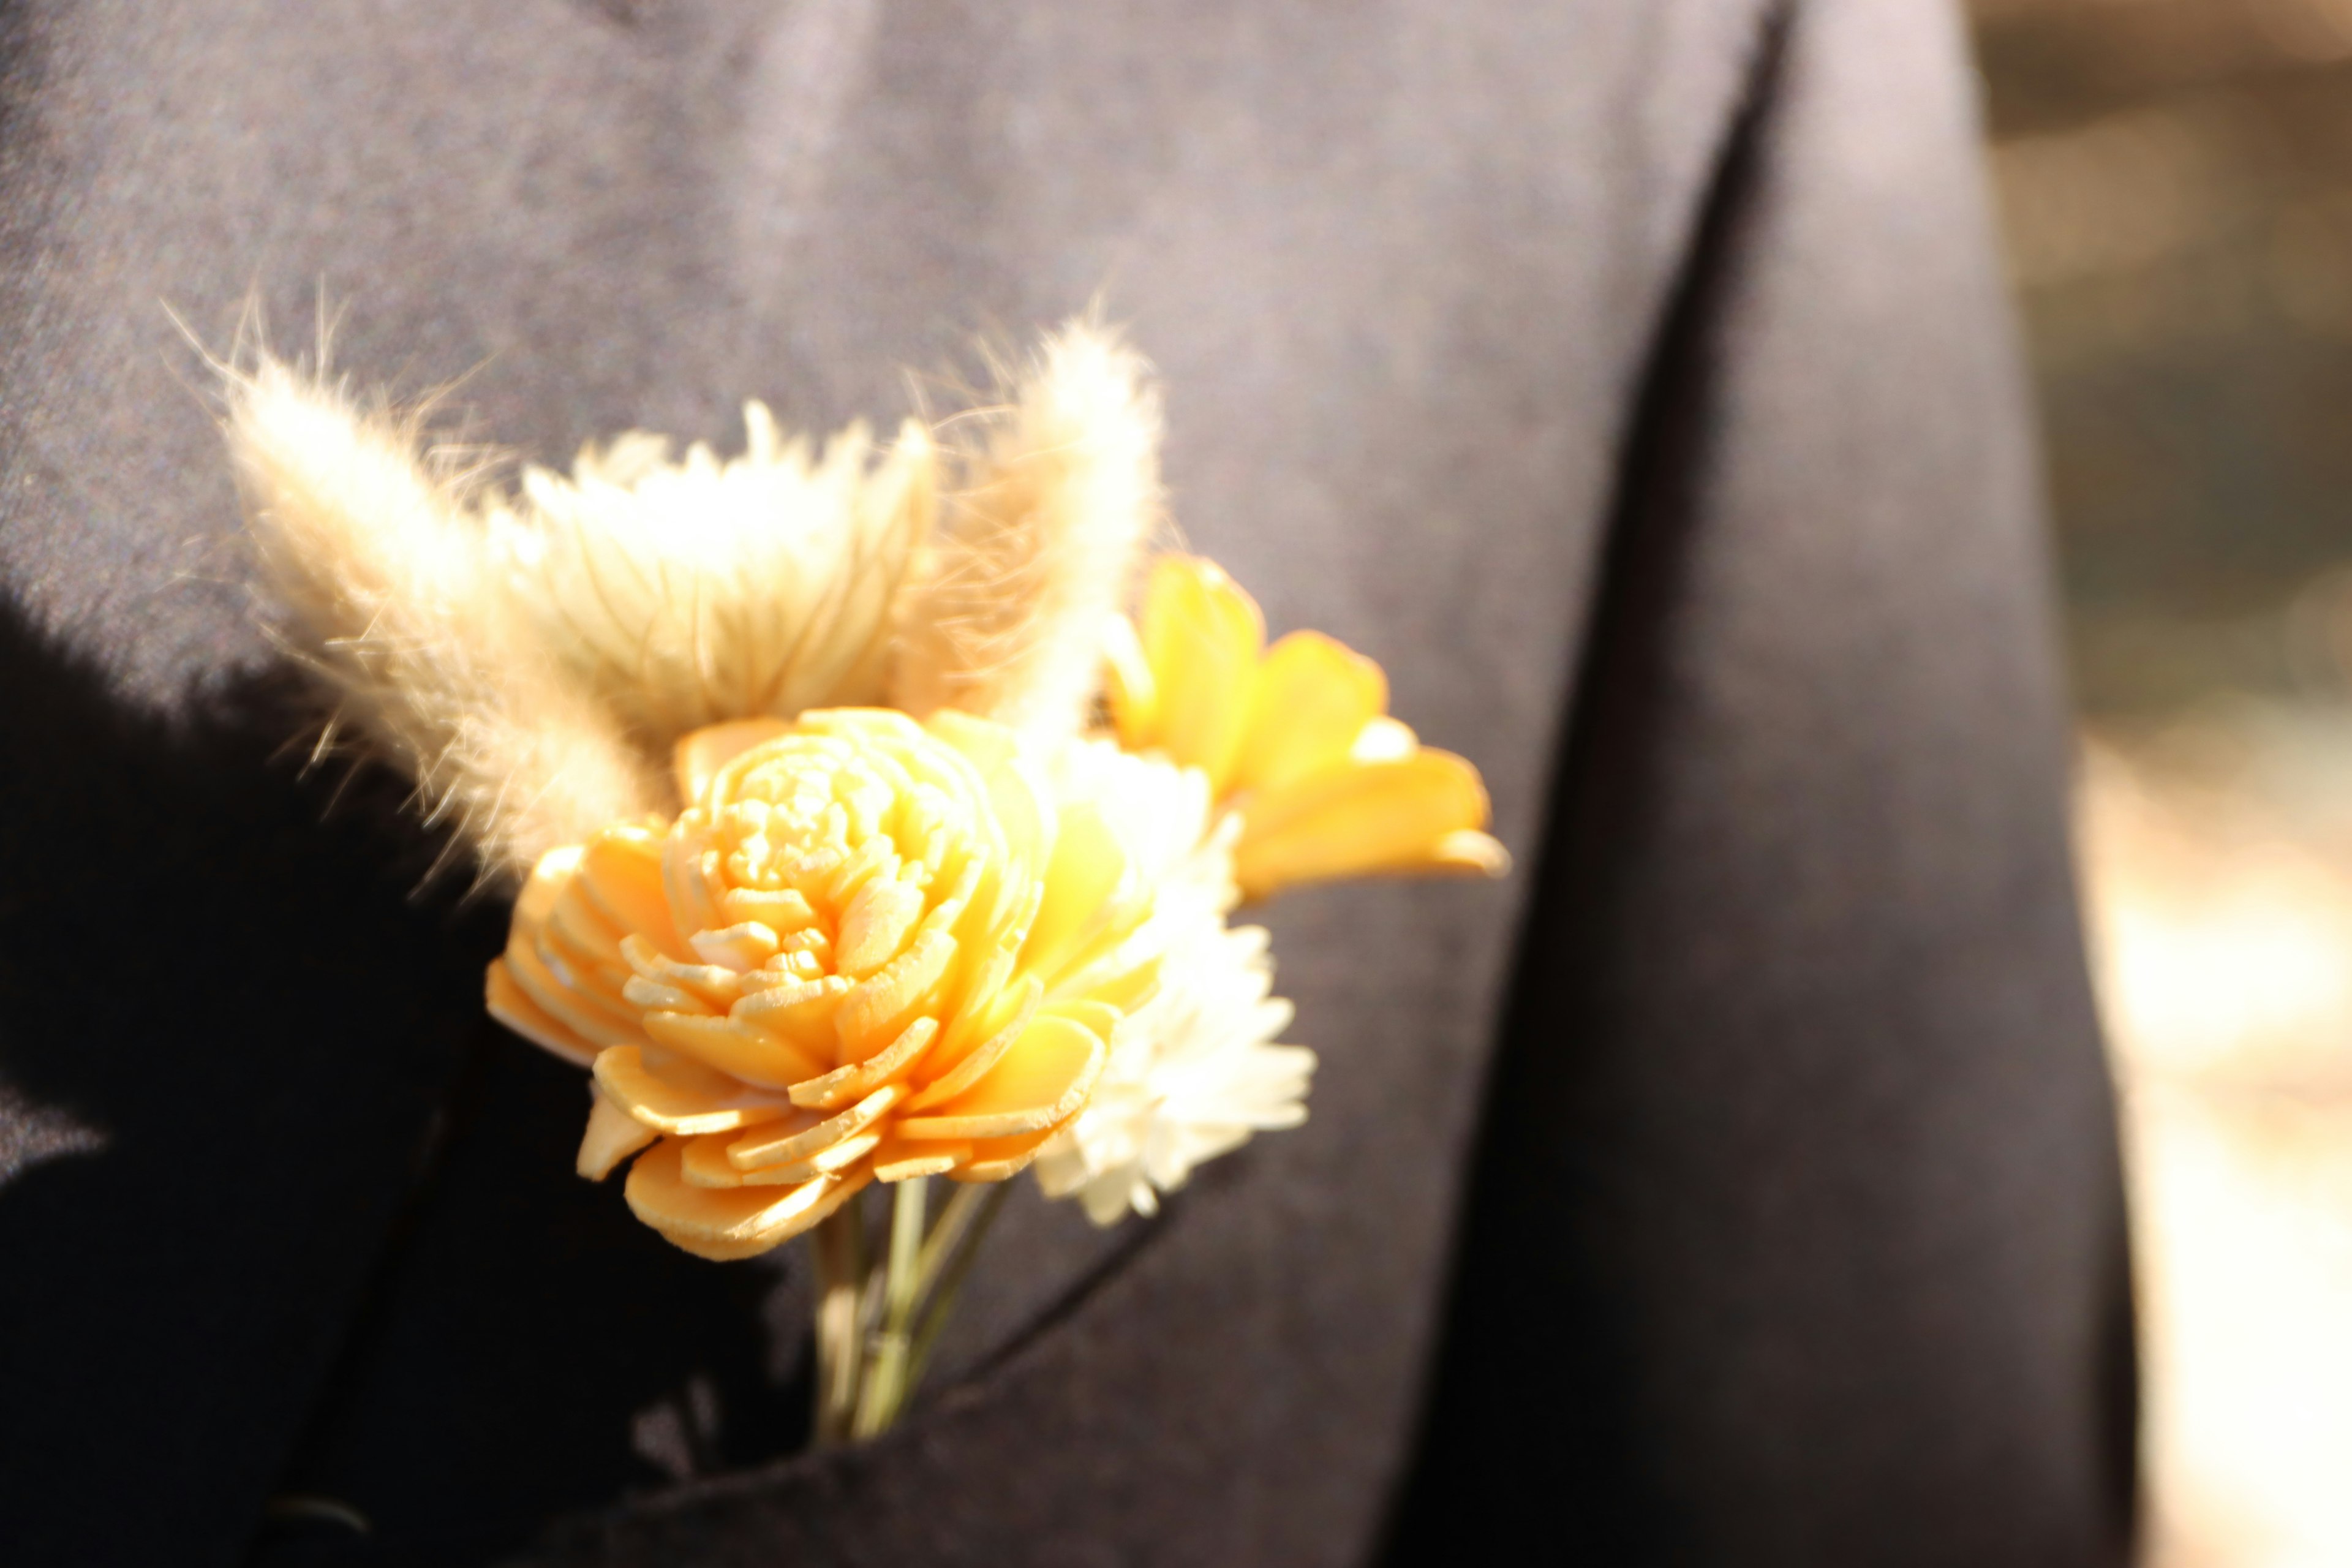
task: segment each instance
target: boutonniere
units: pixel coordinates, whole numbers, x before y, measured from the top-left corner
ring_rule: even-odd
[[[1267,641],[1257,604],[1210,562],[1160,552],[1159,405],[1139,357],[1105,331],[1076,325],[1049,338],[991,405],[879,440],[857,425],[814,447],[751,403],[740,456],[634,432],[581,452],[568,475],[526,467],[516,487],[428,449],[419,423],[266,355],[231,377],[227,432],[278,635],[333,699],[331,731],[356,738],[414,781],[419,807],[491,881],[515,889],[510,942],[487,974],[488,1010],[519,1036],[583,1068],[591,1089],[577,1165],[676,1246],[710,1259],[740,1259],[809,1235],[819,1280],[816,1433],[824,1443],[881,1432],[900,1415],[1007,1181],[1024,1170],[1103,1226],[1154,1208],[1202,1163],[1303,1119],[1314,1055],[1287,1043],[1264,930],[1232,922],[1236,908],[1295,884],[1390,871],[1501,872],[1477,772],[1391,718],[1379,666],[1313,631]]]

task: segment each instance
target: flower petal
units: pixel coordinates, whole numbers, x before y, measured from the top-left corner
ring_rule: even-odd
[[[1020,968],[1050,984],[1061,967],[1099,928],[1106,907],[1129,872],[1129,857],[1097,806],[1087,802],[1062,812],[1057,837],[1045,877],[1045,895],[1020,956]]]
[[[1119,1007],[1097,999],[1084,996],[1053,1000],[1042,1009],[1052,1016],[1067,1018],[1079,1023],[1108,1042],[1125,1015]]]
[[[592,1110],[574,1163],[578,1174],[591,1181],[603,1181],[620,1163],[655,1141],[658,1134],[635,1119],[609,1099],[592,1082]]]
[[[1041,1150],[1064,1129],[1058,1126],[1005,1138],[980,1140],[971,1144],[969,1157],[951,1172],[953,1179],[962,1182],[993,1182],[1005,1180],[1025,1169],[1038,1155]]]
[[[572,884],[583,857],[583,846],[567,845],[548,851],[540,858],[516,900],[512,915],[516,921],[536,926],[549,918],[564,891]]]
[[[1054,1128],[1082,1109],[1108,1058],[1108,1046],[1093,1031],[1068,1018],[1040,1016],[1033,1020],[1013,1049],[969,1091],[940,1107],[939,1115],[901,1118],[897,1124],[899,1136],[916,1140],[976,1140],[1008,1138]]]
[[[730,1011],[731,1020],[782,1037],[819,1065],[815,1070],[825,1070],[834,1061],[838,1044],[835,1022],[841,1003],[850,990],[850,983],[837,975],[824,975],[814,980],[784,984],[755,991],[736,1003]]]
[[[507,973],[521,992],[545,1014],[562,1022],[580,1037],[600,1047],[636,1043],[643,1037],[633,1023],[625,1021],[632,1011],[614,999],[611,1000],[565,985],[545,963],[530,932],[518,924],[511,932],[504,958]]]
[[[1417,737],[1411,728],[1392,717],[1382,715],[1368,721],[1348,749],[1348,760],[1362,764],[1403,760],[1420,750]]]
[[[578,1033],[537,1005],[516,982],[503,957],[489,963],[486,975],[486,1006],[490,1015],[508,1028],[543,1049],[579,1067],[590,1068],[600,1047],[582,1037]]]
[[[691,805],[701,800],[712,777],[730,761],[741,752],[791,728],[788,721],[766,716],[710,725],[692,731],[678,741],[673,752],[674,775],[682,805]]]
[[[791,1097],[796,1105],[817,1110],[835,1110],[857,1100],[916,1065],[940,1034],[938,1020],[923,1016],[913,1020],[892,1045],[875,1056],[791,1086]]]
[[[817,1176],[843,1174],[872,1152],[885,1141],[883,1131],[870,1129],[842,1139],[801,1160],[745,1170],[735,1165],[729,1153],[730,1147],[765,1134],[766,1128],[750,1133],[719,1135],[690,1141],[682,1162],[683,1176],[691,1184],[713,1187],[794,1185]]]
[[[744,1134],[734,1131],[693,1136],[680,1141],[680,1177],[687,1184],[711,1189],[741,1187],[744,1184],[743,1174],[725,1158],[728,1145]]]
[[[751,889],[729,889],[719,900],[722,912],[730,921],[756,921],[783,938],[818,924],[818,916],[804,894],[797,889],[769,890]]]
[[[635,976],[692,998],[691,1011],[724,1013],[744,994],[743,972],[715,963],[678,963],[662,955],[652,943],[634,932],[621,941],[620,949]],[[638,1001],[625,986],[623,998],[634,1003]]]
[[[840,1142],[863,1132],[907,1097],[906,1085],[891,1083],[872,1092],[851,1108],[805,1130],[780,1130],[737,1141],[729,1150],[729,1160],[742,1170],[791,1163],[808,1159]]]
[[[691,931],[720,927],[731,922],[721,913],[718,900],[726,889],[709,824],[699,811],[689,811],[663,843],[661,860],[661,893],[671,914],[672,929]],[[681,942],[671,956],[685,960],[690,957]]]
[[[1248,727],[1264,632],[1262,616],[1254,600],[1213,563],[1194,558],[1165,557],[1155,566],[1147,589],[1142,637],[1158,690],[1160,744],[1180,763],[1202,769],[1218,795],[1225,792]]]
[[[1423,750],[1398,761],[1345,767],[1251,796],[1243,807],[1244,829],[1235,851],[1234,877],[1246,896],[1257,898],[1286,885],[1372,872],[1452,868],[1437,858],[1437,846],[1457,831],[1478,828],[1489,816],[1486,796],[1475,767],[1451,753]]]
[[[677,928],[666,893],[663,872],[664,837],[636,825],[622,825],[602,830],[582,849],[578,886],[616,930],[643,935],[671,960],[690,963],[698,959]]]
[[[1085,968],[1061,975],[1055,987],[1055,1000],[1081,997],[1102,1002],[1126,1012],[1134,1012],[1158,992],[1162,955],[1147,931]]]
[[[915,1177],[950,1173],[969,1161],[971,1145],[938,1141],[911,1142],[893,1137],[885,1141],[875,1152],[870,1164],[875,1179],[892,1184]]]
[[[899,955],[925,912],[924,890],[906,880],[874,877],[857,889],[842,914],[835,947],[836,970],[853,979],[862,980]]]
[[[961,1061],[975,1041],[986,1038],[1001,1026],[1000,1016],[1008,1016],[1016,1007],[1024,985],[1040,985],[1033,980],[1013,983],[1018,952],[1000,948],[976,963],[968,958],[962,968],[956,997],[941,1010],[946,1022],[934,1066],[941,1068]]]
[[[1351,746],[1368,724],[1384,714],[1388,698],[1387,680],[1379,664],[1321,633],[1299,630],[1275,643],[1259,671],[1249,728],[1232,782],[1239,789],[1271,788],[1346,762]]]
[[[780,1167],[762,1167],[743,1173],[744,1184],[783,1184],[800,1181],[814,1175],[840,1175],[864,1161],[886,1140],[882,1131],[870,1130],[847,1138],[794,1164]]]
[[[941,931],[926,931],[907,951],[873,975],[850,988],[835,1017],[842,1060],[858,1061],[889,1046],[931,997],[948,973],[959,948],[955,940]]]
[[[1033,976],[1025,976],[1002,993],[992,1011],[1002,1012],[1005,1021],[984,1040],[930,1083],[916,1092],[907,1104],[909,1110],[924,1109],[950,1100],[979,1082],[1024,1036],[1038,1008],[1043,995],[1043,985]]]
[[[758,969],[778,952],[782,943],[777,931],[759,921],[744,921],[725,929],[696,932],[689,939],[689,945],[705,964],[740,973]]]
[[[757,1088],[785,1091],[825,1070],[824,1064],[786,1039],[731,1018],[668,1011],[650,1011],[644,1016],[643,1029],[653,1040],[721,1073]]]
[[[535,885],[559,856],[568,854],[574,875],[568,875],[542,912],[532,910],[532,889],[529,887],[518,900],[514,916],[516,923],[547,927],[586,959],[609,963],[619,963],[618,939],[625,933],[589,898],[575,876],[582,847],[574,846],[545,856],[532,879]]]
[[[624,1194],[636,1216],[684,1250],[712,1260],[731,1260],[759,1255],[814,1226],[835,1210],[871,1179],[862,1169],[841,1177],[820,1176],[780,1194],[772,1187],[699,1188],[684,1182],[680,1167],[682,1144],[667,1138],[638,1158],[629,1173]]]
[[[668,1059],[651,1066],[640,1047],[624,1046],[602,1051],[594,1064],[595,1079],[604,1093],[630,1115],[645,1125],[678,1136],[730,1131],[777,1120],[789,1112],[789,1102],[780,1095],[763,1093],[698,1063],[662,1053]]]
[[[1492,878],[1507,875],[1512,863],[1508,850],[1499,841],[1483,831],[1465,829],[1445,835],[1433,847],[1430,863],[1433,869]]]

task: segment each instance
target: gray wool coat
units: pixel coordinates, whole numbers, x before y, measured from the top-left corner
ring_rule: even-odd
[[[1954,16],[1920,0],[1193,0],[1181,7],[1103,0],[23,1],[0,12],[0,1559],[13,1563],[1055,1564],[2114,1564],[2132,1516],[2132,1323],[2114,1133],[2069,883],[2063,731],[2032,442],[1979,184],[1969,74]],[[1101,300],[1165,378],[1168,481],[1188,537],[1258,593],[1274,628],[1322,627],[1384,663],[1399,715],[1483,768],[1518,871],[1504,884],[1387,884],[1290,894],[1266,910],[1298,1039],[1322,1053],[1309,1123],[1208,1168],[1159,1221],[1104,1234],[1024,1192],[992,1244],[941,1373],[905,1428],[863,1451],[802,1455],[807,1285],[795,1259],[718,1268],[670,1252],[569,1170],[581,1082],[481,1017],[478,984],[504,911],[422,876],[434,848],[381,773],[301,766],[307,698],[257,628],[198,343],[229,347],[249,298],[279,349],[307,349],[323,296],[343,373],[406,394],[453,382],[475,432],[543,461],[629,426],[730,442],[746,395],[809,429],[908,407],[908,374],[968,374],[976,334],[1014,342]]]

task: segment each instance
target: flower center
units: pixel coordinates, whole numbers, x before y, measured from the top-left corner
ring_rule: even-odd
[[[965,865],[989,847],[970,780],[955,778],[952,758],[914,756],[930,776],[920,776],[906,756],[828,735],[792,735],[759,748],[742,770],[719,779],[708,809],[713,817],[706,856],[722,873],[718,902],[730,921],[755,921],[779,934],[786,967],[811,976],[830,971],[860,979],[898,956],[931,905],[930,889],[955,886]]]
[[[754,746],[719,769],[701,799],[681,817],[664,854],[664,875],[680,931],[704,960],[740,976],[722,988],[746,999],[733,1016],[838,1063],[857,1062],[887,1046],[912,1018],[950,1001],[960,950],[998,922],[994,902],[1008,867],[1005,840],[982,775],[963,754],[897,713],[851,710],[811,715],[803,726]]]

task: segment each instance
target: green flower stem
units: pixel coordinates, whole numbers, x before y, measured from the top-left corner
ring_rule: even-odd
[[[950,1260],[982,1212],[989,1194],[1000,1191],[1004,1184],[954,1183],[954,1190],[923,1244],[917,1264],[916,1303],[918,1311],[928,1301],[946,1263]]]
[[[985,1235],[1003,1205],[1011,1183],[960,1184],[927,1227],[928,1179],[917,1178],[895,1184],[889,1240],[881,1257],[871,1256],[860,1201],[854,1199],[816,1226],[810,1237],[818,1286],[814,1441],[820,1447],[876,1436],[896,1424],[916,1390]]]
[[[939,1228],[944,1232],[962,1204],[959,1234],[948,1237],[935,1265],[936,1279],[929,1280],[920,1321],[910,1351],[905,1385],[909,1393],[919,1384],[937,1342],[989,1228],[1003,1205],[1013,1183],[1008,1180],[987,1184],[961,1184]]]
[[[852,1435],[867,1438],[887,1428],[903,1405],[908,1384],[910,1322],[918,1297],[919,1264],[923,1247],[928,1177],[916,1177],[896,1184],[883,1300],[883,1324],[869,1341],[863,1385],[859,1392]]]
[[[819,1289],[815,1325],[816,1363],[814,1382],[814,1440],[818,1447],[829,1447],[848,1437],[858,1393],[858,1318],[865,1248],[861,1208],[854,1199],[819,1224],[810,1239]]]

